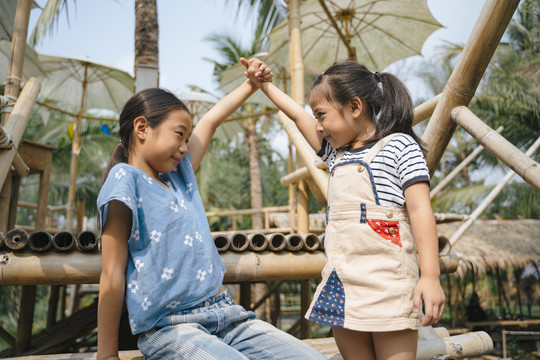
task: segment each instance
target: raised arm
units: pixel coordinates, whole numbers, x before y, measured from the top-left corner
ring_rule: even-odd
[[[299,130],[314,150],[318,152],[320,150],[322,142],[322,134],[316,130],[316,119],[295,101],[290,97],[270,82],[261,82],[256,79],[260,72],[266,68],[265,64],[256,59],[252,59],[248,60],[241,58],[241,62],[247,69],[246,76],[265,93],[266,96],[288,117],[294,121]]]
[[[191,156],[193,170],[195,171],[198,167],[209,146],[211,140],[218,126],[220,125],[244,103],[257,89],[248,79],[244,83],[224,97],[209,110],[200,120],[196,125],[191,136],[188,146]]]
[[[97,360],[118,360],[118,334],[125,293],[125,273],[128,256],[128,239],[130,235],[131,223],[131,213],[128,207],[119,201],[112,201],[109,206],[109,211],[102,235],[102,271],[100,279],[98,310],[98,343]]]

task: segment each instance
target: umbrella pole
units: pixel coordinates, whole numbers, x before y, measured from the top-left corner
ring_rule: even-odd
[[[67,231],[73,231],[73,221],[75,209],[76,182],[79,156],[81,150],[80,135],[83,111],[84,109],[84,102],[87,86],[87,78],[88,64],[85,62],[84,79],[82,83],[82,88],[81,105],[76,120],[76,126],[73,139],[72,146],[70,168],[70,184],[68,192],[67,213],[67,218],[66,227]]]

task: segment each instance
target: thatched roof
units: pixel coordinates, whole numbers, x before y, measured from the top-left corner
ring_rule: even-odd
[[[481,273],[491,269],[500,268],[505,269],[509,266],[518,267],[524,267],[532,262],[540,265],[540,220],[525,219],[527,220],[478,220],[470,227],[454,245],[453,249],[459,257],[459,266],[456,274],[460,276],[471,270],[477,273]],[[437,225],[438,234],[450,238],[463,222],[454,222]]]

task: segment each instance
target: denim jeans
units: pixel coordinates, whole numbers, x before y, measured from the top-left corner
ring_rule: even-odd
[[[246,311],[241,305],[235,305],[226,291],[192,308],[174,313],[161,319],[155,328],[140,334],[138,344],[140,350],[143,354],[145,360],[168,359],[210,360],[219,359],[229,360],[240,359],[309,359],[326,360],[327,358],[318,351],[294,337],[261,320],[256,320],[254,312]]]

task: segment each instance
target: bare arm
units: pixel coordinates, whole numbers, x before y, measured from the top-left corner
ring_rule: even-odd
[[[194,128],[193,133],[188,144],[188,147],[191,155],[192,165],[194,172],[198,167],[202,159],[208,148],[211,140],[218,126],[220,125],[244,103],[257,89],[248,79],[244,83],[224,97],[209,110],[201,119]]]
[[[246,74],[251,81],[260,88],[271,101],[289,118],[294,121],[299,130],[314,150],[318,152],[320,150],[322,142],[322,134],[316,130],[316,119],[295,101],[290,97],[270,82],[261,82],[257,80],[258,72],[267,66],[262,62],[263,66],[258,66],[256,61],[248,60],[242,58],[241,61],[247,69]]]
[[[126,205],[118,201],[112,201],[109,206],[109,211],[102,235],[102,271],[100,279],[98,311],[98,345],[97,360],[118,359],[118,336],[120,319],[123,307],[125,291],[125,272],[128,255],[128,240],[131,230],[131,212]]]
[[[440,283],[440,271],[438,253],[438,245],[436,224],[431,205],[429,195],[429,187],[427,182],[421,182],[409,186],[404,192],[406,204],[411,224],[412,231],[415,241],[419,259],[420,273],[420,280],[416,287],[413,301],[415,310],[420,311],[421,302],[423,299],[425,312],[422,322],[422,326],[428,326],[440,319],[444,310],[445,296]]]

